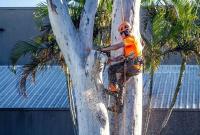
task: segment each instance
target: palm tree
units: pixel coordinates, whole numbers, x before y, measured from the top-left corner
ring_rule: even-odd
[[[198,62],[200,59],[200,50],[199,45],[200,47],[200,41],[199,34],[200,30],[198,25],[194,22],[199,19],[197,13],[198,7],[198,3],[192,2],[188,0],[173,0],[171,1],[173,5],[171,8],[171,4],[166,3],[167,7],[167,9],[165,13],[166,15],[169,14],[169,16],[165,18],[166,24],[171,27],[169,27],[169,32],[167,33],[168,37],[168,38],[165,39],[169,41],[167,43],[166,41],[167,47],[167,48],[164,52],[165,56],[166,54],[175,53],[179,53],[181,57],[181,66],[178,80],[174,95],[173,96],[169,109],[166,116],[163,121],[161,129],[159,132],[160,135],[167,124],[173,110],[174,105],[175,105],[178,94],[179,93],[182,82],[184,75],[185,69],[188,59],[195,57]]]
[[[153,86],[153,75],[156,69],[163,57],[176,53],[180,54],[182,59],[179,77],[173,98],[168,112],[162,124],[162,127],[159,133],[161,133],[163,129],[166,125],[169,119],[176,101],[176,99],[180,90],[180,86],[181,86],[184,74],[186,63],[189,58],[195,57],[198,63],[200,58],[199,47],[200,42],[199,37],[199,26],[194,23],[198,20],[197,13],[198,7],[198,3],[191,3],[187,0],[182,1],[180,0],[173,0],[169,3],[164,2],[164,6],[160,2],[159,6],[154,4],[150,1],[151,4],[147,7],[151,11],[153,28],[152,32],[153,36],[152,42],[146,42],[149,43],[147,47],[145,52],[146,60],[146,65],[147,69],[150,69],[150,86],[147,113],[144,134],[147,134],[149,119],[150,119],[151,109],[152,92]]]
[[[151,35],[147,35],[150,37],[143,35],[142,36],[146,44],[143,51],[143,55],[145,60],[144,68],[147,73],[149,73],[149,78],[146,82],[143,88],[144,88],[147,83],[149,83],[149,86],[147,106],[145,108],[146,115],[144,123],[143,134],[146,135],[148,130],[149,123],[151,115],[152,109],[151,107],[152,103],[153,86],[154,82],[154,75],[164,57],[162,50],[162,45],[159,41],[164,39],[162,38],[161,38],[155,34],[155,28],[154,30],[153,27],[157,25],[156,23],[162,21],[162,17],[161,19],[158,17],[161,9],[165,8],[159,0],[143,0],[143,8],[148,11],[147,12],[148,17],[147,20],[144,20],[144,27],[147,29],[152,29],[151,31]],[[150,28],[147,27],[149,21],[152,23],[153,28]],[[156,30],[160,30],[158,26]],[[160,20],[157,19],[159,18]]]

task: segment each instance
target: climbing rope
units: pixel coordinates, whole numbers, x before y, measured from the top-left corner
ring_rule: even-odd
[[[115,123],[114,121],[115,134],[117,134],[118,131],[119,133],[119,120],[118,122],[119,116],[117,111],[115,111],[114,114],[114,119]],[[119,1],[121,2],[121,20],[123,23],[125,19],[124,16],[124,9],[123,0]],[[119,95],[117,96],[119,97],[115,97],[115,101],[116,101],[114,108],[114,110],[119,110],[120,109],[118,104],[120,103],[118,101],[120,100],[116,98],[122,98],[120,97],[118,96],[122,96],[124,95]],[[123,122],[122,125],[125,125],[123,123],[125,122]]]
[[[119,114],[118,113],[120,112],[116,111],[114,113],[114,119],[115,123],[114,121],[115,134],[117,134],[118,131],[119,133],[119,123],[118,118],[119,120]],[[119,97],[122,96],[123,96],[123,91],[124,91],[123,89],[121,94],[118,94],[118,97],[115,97],[115,101],[116,101],[114,108],[115,106],[115,110],[123,109],[119,107],[123,107],[119,104],[121,104],[119,100],[119,98],[122,98],[123,101],[123,97]],[[124,9],[123,0],[119,1],[121,2],[121,20],[123,23],[125,19],[124,16]],[[122,125],[122,129],[124,129],[124,118],[122,115],[122,121],[123,119]],[[126,75],[123,76],[126,77]],[[125,130],[124,131],[125,133]]]
[[[124,106],[124,93],[125,95],[124,91],[126,91],[125,89],[126,85],[123,86],[125,87],[123,88],[121,94],[117,95],[119,96],[117,97],[116,98],[115,110],[123,109],[119,107],[124,107],[120,105],[123,104]],[[116,135],[118,131],[119,133],[119,122],[118,118],[119,120],[119,115],[117,111],[115,113],[114,111],[114,116],[115,126],[114,124]],[[123,23],[125,19],[124,16],[124,7],[123,0],[119,1],[121,2],[121,20]],[[124,127],[125,123],[125,115],[124,117],[125,112],[122,116],[122,128],[124,132],[124,135],[125,135],[125,125]],[[124,85],[126,80],[126,71],[125,67],[126,61],[124,64]],[[120,101],[121,100],[123,101]],[[121,102],[123,103],[120,103]]]
[[[120,21],[124,22],[125,21],[124,12],[124,7],[123,0],[121,0],[121,18],[122,20]]]
[[[122,120],[123,124],[122,122],[123,135],[126,135],[126,128],[125,130],[126,123],[125,125],[126,121],[125,123],[126,113],[126,107],[124,107],[125,101],[126,97],[125,99],[126,93],[126,88],[127,90],[126,85],[126,78],[127,68],[127,64],[125,60],[124,65],[124,85],[122,93],[121,97],[122,95],[123,105],[124,112],[122,113],[123,117],[122,115]]]
[[[125,102],[126,88],[126,71],[127,73],[126,69],[127,71],[126,67],[127,69],[126,60],[124,63],[124,83],[123,81],[124,85],[123,83],[124,86],[122,90],[122,94],[119,96],[123,96],[121,97],[122,99],[120,100],[124,100],[121,102],[123,102],[123,106],[122,106],[124,110],[122,113],[122,123],[123,135],[126,135],[126,128],[125,130],[126,123],[125,125],[126,121],[125,123],[126,111],[126,107],[124,107]],[[121,0],[121,18],[123,23],[125,21],[124,12],[124,5],[123,0]]]

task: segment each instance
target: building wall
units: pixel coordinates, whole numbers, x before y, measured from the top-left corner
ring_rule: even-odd
[[[169,121],[166,127],[161,135],[200,135],[200,112],[199,112],[200,110],[188,110],[190,109],[185,110],[181,109],[177,110],[178,109],[174,110]],[[165,116],[166,116],[167,110],[165,109],[154,109],[151,116],[149,126],[147,135],[158,135],[158,132],[161,128],[162,123]],[[143,123],[144,125],[144,122]]]
[[[69,110],[65,109],[0,109],[0,135],[74,135],[73,130],[72,123]],[[174,110],[170,119],[164,131],[161,135],[199,135],[200,131],[200,115],[199,110],[186,110],[178,109]],[[167,111],[166,109],[153,109],[150,121],[147,135],[157,135]]]
[[[0,65],[6,65],[10,64],[10,54],[12,49],[16,43],[17,41],[24,40],[28,40],[39,34],[39,33],[33,18],[33,14],[34,8],[14,8],[16,7],[11,8],[7,8],[1,7],[0,10],[0,18],[1,16],[0,23]],[[28,58],[26,58],[28,57],[24,58],[17,64],[23,64],[28,62]]]
[[[34,109],[36,110],[30,109],[0,109],[0,135],[74,135],[73,130],[72,123],[69,110],[60,110],[62,109],[57,110],[53,109],[44,110]]]

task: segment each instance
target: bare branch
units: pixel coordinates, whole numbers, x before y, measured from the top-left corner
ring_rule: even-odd
[[[48,4],[48,6],[49,16],[53,31],[55,36],[56,36],[56,40],[61,50],[64,55],[67,65],[69,65],[76,66],[76,67],[70,67],[70,69],[72,68],[76,68],[79,65],[81,65],[81,56],[82,50],[76,48],[81,45],[78,35],[78,34],[74,26],[70,16],[69,16],[67,4],[65,0],[47,0]]]
[[[92,48],[93,40],[93,31],[95,15],[97,10],[98,0],[86,0],[86,2],[84,8],[82,12],[82,16],[81,18],[79,27],[81,39],[84,45],[84,48]]]

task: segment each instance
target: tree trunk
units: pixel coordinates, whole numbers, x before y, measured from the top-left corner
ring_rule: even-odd
[[[89,56],[85,49],[92,48],[93,34],[93,28],[95,15],[98,3],[98,0],[86,0],[80,23],[80,28],[76,30],[69,15],[66,1],[62,0],[47,0],[48,4],[49,17],[56,40],[64,56],[66,62],[69,68],[74,89],[76,102],[77,111],[78,127],[79,135],[110,135],[108,114],[105,101],[105,96],[103,92],[103,85],[102,78],[103,66],[107,59],[106,56],[99,52],[95,51],[90,51]],[[142,117],[142,74],[133,77],[127,84],[127,93],[123,112],[121,117],[123,118],[123,123],[119,123],[119,125],[124,125],[119,128],[119,135],[127,134],[125,135],[141,135]],[[139,39],[140,35],[139,28],[139,18],[140,0],[122,0],[124,3],[125,9],[125,19],[133,24],[134,30],[134,35]],[[120,12],[116,13],[116,15],[113,15],[113,22],[112,37],[118,37],[116,29],[120,23],[120,20],[118,19]],[[115,14],[115,9],[121,10],[119,7],[119,0],[115,0],[113,9]],[[114,40],[119,42],[119,38]]]
[[[171,115],[174,108],[174,106],[176,102],[176,100],[180,91],[183,81],[185,71],[186,65],[186,60],[187,62],[186,57],[187,56],[181,56],[183,57],[182,60],[180,69],[178,81],[176,87],[171,103],[169,107],[169,110],[167,112],[166,116],[165,116],[160,130],[158,134],[160,134],[158,135],[162,134],[163,131],[167,124],[169,120]]]
[[[150,85],[149,83],[150,87],[149,85],[149,91],[148,102],[146,110],[146,117],[144,127],[143,135],[147,135],[148,128],[150,120],[152,109],[152,98],[153,90],[154,76],[154,70],[151,66],[150,77]]]
[[[117,121],[119,122],[119,129],[118,134],[121,135],[141,135],[142,133],[142,73],[138,75],[133,77],[126,83],[127,88],[126,86],[125,102],[123,110],[123,113],[119,116]],[[140,31],[139,26],[140,20],[139,16],[140,10],[140,6],[141,0],[114,0],[113,13],[112,18],[113,16],[112,29],[112,36],[111,34],[112,44],[114,44],[122,41],[121,40],[119,34],[117,31],[117,29],[120,24],[123,20],[122,13],[124,13],[124,19],[132,24],[133,28],[133,33],[140,42]],[[112,53],[112,56],[120,55],[121,52],[122,54],[122,50],[117,52]],[[117,130],[113,127],[110,132],[115,132],[112,129]],[[113,118],[114,120],[117,118]],[[115,125],[110,125],[113,126]]]
[[[58,44],[64,56],[66,62],[69,68],[74,89],[75,93],[77,112],[78,125],[79,135],[109,135],[109,125],[107,109],[104,104],[103,99],[101,95],[103,90],[98,90],[97,85],[101,86],[95,82],[93,73],[98,73],[100,72],[95,70],[99,67],[96,67],[96,61],[98,55],[92,51],[88,57],[88,61],[84,65],[85,61],[86,52],[85,48],[91,47],[92,42],[89,42],[86,46],[86,42],[80,42],[83,41],[91,41],[92,34],[90,28],[93,24],[94,15],[97,7],[97,0],[86,0],[86,7],[84,8],[84,12],[81,19],[81,26],[84,27],[85,31],[81,29],[78,32],[75,28],[67,11],[67,5],[66,1],[51,0],[47,0],[48,6],[49,16],[53,31],[56,38]],[[88,36],[80,37],[80,35],[84,35],[84,33],[90,34],[87,40]],[[87,8],[89,4],[90,8]],[[85,69],[87,66],[87,70]]]

